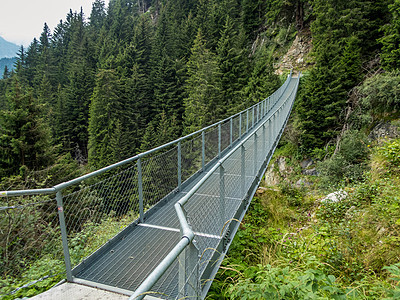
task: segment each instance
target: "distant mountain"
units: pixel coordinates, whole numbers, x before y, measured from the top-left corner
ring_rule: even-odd
[[[5,66],[7,66],[8,70],[10,71],[14,68],[14,64],[16,61],[16,57],[12,57],[14,58],[1,58],[0,61],[0,80],[3,76],[3,72],[4,73]]]
[[[17,45],[13,43],[6,41],[4,38],[0,37],[0,58],[11,58],[16,56],[18,52],[20,47]]]

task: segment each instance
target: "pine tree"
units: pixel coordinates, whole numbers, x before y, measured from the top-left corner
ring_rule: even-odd
[[[223,103],[221,95],[220,71],[218,65],[216,55],[206,48],[206,43],[202,35],[201,30],[199,30],[192,48],[192,54],[187,64],[188,74],[188,78],[186,84],[186,90],[187,98],[185,99],[184,130],[187,133],[198,130],[207,125],[217,121],[223,116]]]
[[[394,0],[394,3],[389,5],[390,12],[392,16],[390,23],[385,25],[382,29],[385,35],[379,40],[382,45],[382,52],[381,54],[382,64],[385,69],[388,70],[400,69],[400,0]]]
[[[93,30],[94,30],[94,34],[98,33],[102,27],[106,18],[106,15],[105,4],[104,0],[95,0],[92,4],[92,9],[89,20],[90,20],[90,25]]]
[[[63,104],[65,110],[66,122],[64,125],[64,134],[66,142],[64,149],[68,151],[74,151],[82,154],[87,159],[88,128],[89,104],[94,85],[94,77],[95,65],[92,46],[87,36],[87,32],[83,18],[83,12],[79,14],[75,14],[71,22],[71,41],[68,46],[67,56],[68,70],[68,81],[65,88]]]
[[[260,0],[242,0],[242,25],[245,31],[246,35],[250,41],[254,40],[260,30],[261,30],[266,18],[266,1]]]
[[[37,170],[47,166],[53,162],[54,156],[51,146],[50,133],[47,126],[41,116],[41,108],[33,97],[31,93],[24,93],[21,88],[19,82],[15,79],[13,90],[9,100],[10,106],[10,110],[0,110],[0,177],[13,175],[17,174],[20,167],[25,166],[29,169]]]
[[[158,142],[157,143],[157,138],[155,132],[155,130],[153,122],[150,122],[146,128],[142,141],[141,140],[140,152],[144,152],[151,149],[156,147]]]
[[[246,108],[264,99],[273,93],[280,85],[280,81],[278,76],[274,74],[274,70],[272,64],[271,58],[268,54],[265,48],[259,50],[254,59],[254,66],[246,87],[244,89],[244,100],[240,108],[241,110]]]
[[[217,55],[218,63],[221,74],[221,83],[223,102],[223,106],[226,116],[226,111],[233,112],[240,105],[243,97],[242,90],[246,82],[245,69],[246,69],[245,64],[246,58],[243,51],[240,47],[240,41],[237,37],[237,32],[235,31],[233,21],[228,15],[226,18],[225,24],[221,32],[221,37],[218,42],[217,51]]]
[[[121,100],[122,89],[121,84],[114,70],[100,70],[96,77],[96,85],[91,98],[89,128],[89,163],[94,167],[99,168],[116,161],[115,153],[111,142],[111,138],[117,144],[122,144],[121,138],[123,134],[121,127],[123,125],[121,121],[124,117],[123,111],[124,109],[124,104]],[[119,157],[125,154],[119,149]],[[128,141],[122,141],[125,143]]]

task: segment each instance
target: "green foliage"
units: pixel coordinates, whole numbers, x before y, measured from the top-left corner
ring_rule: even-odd
[[[382,26],[382,31],[384,32],[384,36],[378,40],[382,45],[382,51],[381,55],[382,63],[383,67],[387,70],[394,70],[400,68],[400,38],[399,34],[400,28],[400,0],[395,0],[388,6],[392,17],[389,23]]]
[[[393,169],[398,170],[400,166],[400,139],[395,139],[397,140],[389,141],[385,142],[384,144],[377,149],[378,153],[383,156],[386,160],[390,169]]]
[[[335,284],[336,278],[332,275],[325,275],[322,270],[308,269],[304,272],[294,270],[288,267],[284,268],[273,268],[268,264],[255,274],[254,278],[242,280],[238,284],[234,285],[229,289],[230,299],[293,299],[319,299],[323,298],[338,299],[348,299],[346,292]]]
[[[264,99],[275,91],[281,84],[278,76],[273,73],[272,63],[271,58],[268,53],[266,47],[262,47],[256,54],[254,61],[254,66],[247,85],[244,89],[244,93],[247,100],[241,108],[248,107]]]
[[[262,190],[253,200],[249,209],[209,292],[207,299],[393,299],[399,296],[399,269],[398,258],[400,252],[398,235],[400,231],[399,188],[399,168],[387,169],[393,159],[397,159],[397,140],[392,140],[372,149],[371,170],[365,173],[362,181],[349,182],[345,188],[348,197],[337,202],[328,201],[320,202],[322,192],[317,186],[298,189],[288,182],[281,184],[279,190]],[[342,139],[341,151],[356,164],[357,158],[363,157],[363,149],[357,150],[353,157],[346,152],[359,143],[360,133],[350,132]]]
[[[382,269],[389,271],[392,277],[389,279],[394,280],[392,281],[396,282],[395,287],[395,289],[391,290],[388,291],[389,297],[386,299],[396,299],[400,298],[400,287],[399,283],[400,279],[400,264],[398,263],[395,264],[390,266],[386,266]]]
[[[375,120],[382,117],[386,114],[397,114],[400,108],[400,71],[394,71],[376,75],[367,79],[358,89],[361,94],[361,101],[362,109],[372,115]]]
[[[199,30],[193,47],[191,56],[187,64],[188,76],[186,87],[186,91],[188,96],[184,101],[185,110],[184,119],[185,133],[193,132],[220,119],[223,114],[223,106],[221,100],[221,92],[220,71],[216,57],[211,51],[206,48],[206,44],[200,30]]]
[[[345,134],[339,144],[339,150],[329,158],[319,163],[317,169],[321,176],[320,181],[323,186],[327,187],[336,185],[343,181],[348,182],[353,182],[362,178],[363,173],[367,167],[366,160],[368,156],[368,143],[365,135],[357,131],[347,131]]]
[[[15,80],[14,88],[9,100],[10,105],[10,109],[0,111],[0,178],[9,175],[16,175],[22,166],[36,170],[46,167],[52,163],[54,158],[54,153],[51,147],[50,133],[46,124],[41,117],[41,107],[33,97],[31,93],[24,93],[21,89],[19,82]]]
[[[127,151],[121,143],[118,143],[118,139],[128,140],[121,128],[127,127],[127,116],[123,112],[124,103],[120,96],[122,87],[120,81],[113,70],[103,70],[98,73],[96,80],[96,85],[91,100],[90,112],[89,129],[90,138],[89,139],[89,163],[98,169],[112,163],[119,161],[119,157],[127,157]],[[114,152],[117,147],[118,151]]]
[[[342,126],[345,119],[343,115],[349,93],[353,88],[359,84],[363,76],[362,65],[364,60],[373,59],[373,54],[377,46],[376,39],[380,37],[379,29],[386,18],[375,15],[378,11],[384,15],[386,11],[385,7],[389,1],[379,1],[369,2],[355,0],[349,1],[313,1],[313,14],[315,19],[311,25],[311,30],[313,38],[313,52],[315,63],[315,67],[311,69],[304,82],[304,89],[299,98],[298,110],[300,121],[299,126],[302,132],[301,141],[303,152],[309,154],[312,148],[321,148],[327,143],[333,140]]]

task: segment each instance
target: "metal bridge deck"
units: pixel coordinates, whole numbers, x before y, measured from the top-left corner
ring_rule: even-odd
[[[178,242],[181,238],[179,222],[173,205],[190,190],[206,173],[213,166],[208,166],[208,168],[173,197],[165,203],[154,208],[151,214],[147,216],[144,223],[135,223],[125,230],[85,261],[72,272],[77,281],[89,282],[93,285],[112,289],[130,295],[162,260]],[[185,207],[190,222],[196,235],[195,239],[204,263],[201,268],[205,268],[221,239],[221,229],[223,225],[220,221],[218,202],[207,191],[203,194],[197,194]],[[233,217],[243,201],[239,195],[240,185],[240,158],[237,154],[227,159],[227,180],[229,187],[226,191],[225,204],[228,218]],[[178,262],[174,263],[152,289],[164,291],[163,298],[175,298],[178,292]],[[246,187],[249,187],[254,179],[254,161],[246,161]],[[211,191],[219,188],[217,175],[213,174],[208,183],[207,190]],[[282,98],[287,98],[296,86],[297,78],[292,78]],[[264,161],[257,161],[258,166],[262,165]],[[246,135],[252,135],[252,129]],[[251,152],[250,146],[246,151]],[[268,118],[271,112],[264,118]]]

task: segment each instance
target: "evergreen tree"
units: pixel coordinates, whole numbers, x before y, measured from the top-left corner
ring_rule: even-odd
[[[31,93],[24,93],[21,88],[19,82],[15,79],[13,90],[9,100],[10,106],[10,110],[0,110],[0,177],[13,175],[17,174],[20,167],[25,166],[29,169],[37,170],[52,164],[54,157],[51,146],[50,133],[47,126],[41,116],[41,108],[33,97]]]
[[[92,9],[89,20],[90,20],[90,25],[93,30],[94,30],[94,34],[98,33],[102,27],[106,18],[106,15],[105,4],[104,0],[95,0],[92,4]]]
[[[113,157],[115,149],[110,141],[113,140],[117,145],[121,144],[120,136],[122,136],[121,121],[123,117],[123,113],[124,106],[120,99],[122,89],[120,81],[113,70],[100,70],[96,77],[96,84],[91,99],[89,129],[89,163],[94,167],[99,168],[115,162],[117,158]],[[120,147],[119,152],[124,153]]]
[[[94,85],[94,78],[95,64],[92,46],[87,36],[87,33],[83,18],[83,12],[79,14],[75,14],[74,18],[71,22],[71,28],[72,32],[71,41],[68,46],[67,58],[68,64],[68,81],[66,85],[63,102],[64,112],[66,118],[63,132],[66,142],[64,149],[68,151],[74,151],[83,155],[87,159],[88,128],[88,121],[90,97],[92,93]]]
[[[247,99],[241,104],[240,111],[266,98],[274,92],[280,85],[280,81],[278,76],[274,74],[274,70],[272,64],[271,58],[268,54],[265,48],[263,48],[257,53],[254,59],[254,66],[246,87],[244,89],[244,99]]]
[[[175,36],[170,17],[168,13],[169,9],[168,4],[162,8],[157,28],[154,39],[154,47],[152,48],[151,61],[152,66],[151,76],[153,83],[153,95],[151,119],[164,111],[171,117],[174,113],[181,121],[183,112],[183,83],[180,79],[179,73],[181,74],[185,65],[182,62],[179,57],[175,57],[176,51],[174,40]]]
[[[394,3],[390,4],[389,7],[392,18],[389,24],[386,24],[382,29],[384,33],[384,37],[379,40],[382,45],[382,51],[381,55],[382,63],[383,67],[388,70],[400,69],[400,0],[394,0]]]
[[[242,0],[242,25],[245,31],[246,35],[250,41],[254,40],[257,35],[261,30],[266,20],[266,1],[260,0]]]
[[[235,31],[233,21],[228,15],[226,21],[221,33],[221,37],[218,42],[217,53],[218,64],[221,74],[221,83],[223,102],[223,106],[225,110],[231,112],[236,110],[236,109],[241,103],[243,96],[241,92],[246,82],[245,69],[245,64],[246,58],[243,51],[240,47],[240,40],[238,40],[237,32]]]
[[[217,121],[223,116],[223,106],[221,94],[221,85],[220,78],[221,76],[217,60],[216,55],[206,48],[206,43],[202,36],[201,30],[199,30],[192,50],[192,54],[187,64],[188,74],[188,78],[186,84],[186,91],[187,97],[185,100],[184,129],[185,133],[196,131],[207,125]]]
[[[304,92],[300,98],[298,108],[302,133],[302,146],[309,151],[316,147],[321,147],[330,140],[334,138],[342,126],[340,116],[346,104],[348,92],[360,81],[361,59],[363,55],[367,55],[359,45],[368,42],[364,39],[369,26],[363,1],[355,0],[347,1],[343,0],[337,1],[330,0],[326,1],[315,0],[313,4],[314,14],[316,18],[311,27],[313,38],[314,53],[316,65],[311,71],[304,84]]]
[[[156,147],[158,142],[157,143],[157,138],[155,132],[155,130],[153,122],[150,122],[146,128],[142,141],[141,140],[140,152],[144,152],[151,149]]]

